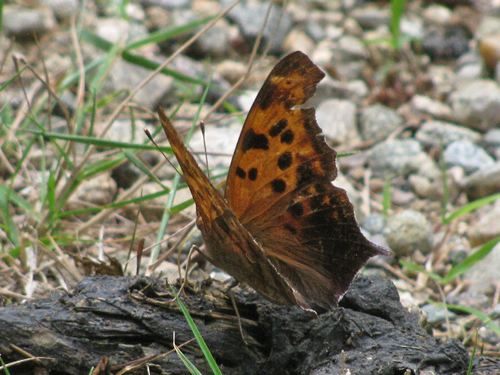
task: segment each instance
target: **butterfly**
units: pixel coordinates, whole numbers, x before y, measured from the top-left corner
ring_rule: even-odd
[[[241,132],[227,176],[224,196],[213,186],[184,145],[169,119],[162,110],[158,110],[159,117],[171,147],[180,165],[196,205],[198,227],[201,231],[205,246],[202,253],[212,264],[228,273],[238,281],[247,284],[271,302],[289,306],[297,305],[308,311],[314,311],[311,306],[332,309],[338,305],[338,300],[347,290],[355,275],[371,256],[389,255],[390,251],[372,243],[364,237],[355,219],[354,210],[344,190],[331,184],[337,175],[336,152],[328,146],[316,121],[314,108],[298,108],[314,95],[318,83],[325,75],[304,53],[297,51],[286,56],[273,68],[251,107]]]

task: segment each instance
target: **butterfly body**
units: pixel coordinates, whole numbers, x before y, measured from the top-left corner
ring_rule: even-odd
[[[334,186],[331,182],[338,175],[335,163],[336,152],[327,145],[315,118],[315,108],[294,108],[304,103],[314,94],[318,83],[325,74],[301,52],[295,52],[282,59],[273,69],[256,98],[243,127],[229,170],[224,197],[212,186],[182,142],[167,117],[159,111],[163,127],[183,171],[197,207],[198,223],[206,246],[204,253],[208,260],[240,281],[247,284],[271,301],[283,305],[298,305],[305,309],[310,310],[308,302],[330,309],[336,307],[338,300],[346,291],[355,275],[371,256],[391,253],[371,243],[362,234],[355,220],[353,208],[344,190]]]

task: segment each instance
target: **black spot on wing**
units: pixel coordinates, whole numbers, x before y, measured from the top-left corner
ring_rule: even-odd
[[[271,182],[272,189],[274,193],[283,193],[286,189],[286,183],[284,180],[280,179],[276,179]]]
[[[279,169],[283,171],[287,169],[291,166],[293,161],[293,157],[291,152],[288,151],[284,153],[278,158],[278,165]]]
[[[272,126],[269,132],[269,134],[271,137],[275,137],[279,135],[288,125],[288,121],[285,119],[283,119],[279,121],[279,122]]]
[[[242,146],[242,150],[244,153],[252,149],[256,149],[267,150],[269,149],[269,142],[267,136],[263,134],[259,134],[255,133],[252,129],[249,129],[244,136]]]
[[[245,179],[246,175],[246,173],[242,168],[238,167],[236,169],[236,175],[242,179]]]
[[[291,144],[293,142],[294,138],[294,134],[292,130],[288,129],[281,134],[281,143],[287,144]]]
[[[255,181],[256,180],[258,175],[258,171],[257,168],[251,168],[248,173],[248,177],[251,181]]]

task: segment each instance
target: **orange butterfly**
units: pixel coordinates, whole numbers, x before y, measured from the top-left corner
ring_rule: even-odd
[[[186,148],[166,115],[159,109],[159,116],[166,135],[183,171],[197,207],[197,225],[201,230],[206,247],[203,254],[209,261],[241,282],[246,283],[270,301],[284,305],[298,305],[310,311],[309,302],[330,309],[336,307],[339,299],[347,290],[354,276],[370,257],[381,254],[389,255],[390,251],[373,244],[364,237],[355,221],[354,210],[344,190],[331,185],[337,174],[335,162],[336,152],[327,145],[315,118],[315,108],[293,108],[304,103],[314,94],[318,83],[325,75],[303,52],[298,51],[283,58],[273,69],[256,98],[243,127],[227,176],[225,198],[216,190]]]

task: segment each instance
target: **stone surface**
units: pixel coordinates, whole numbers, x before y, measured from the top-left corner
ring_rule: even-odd
[[[466,140],[477,144],[481,138],[481,134],[465,127],[446,122],[430,120],[424,122],[420,127],[415,136],[426,147],[441,148],[441,147],[445,148],[451,143],[455,141],[461,141]]]
[[[478,262],[470,269],[462,275],[462,280],[470,284],[468,289],[471,293],[482,294],[488,294],[493,292],[498,286],[498,271],[500,268],[500,243],[498,243],[487,256]]]
[[[333,141],[333,144],[340,144],[344,146],[354,145],[362,140],[357,130],[357,113],[355,103],[349,100],[330,99],[322,102],[317,108],[316,113],[317,122],[329,140]]]
[[[388,223],[384,232],[389,245],[396,255],[403,256],[411,255],[415,251],[419,251],[425,254],[431,250],[432,230],[431,225],[424,215],[417,211],[411,210],[404,210],[389,218]]]
[[[393,109],[383,106],[379,104],[375,104],[361,109],[360,114],[360,128],[361,134],[364,140],[378,142],[383,140],[395,130],[403,124],[403,118],[396,113]]]
[[[405,139],[403,140],[392,140],[377,144],[377,145],[370,150],[369,164],[375,174],[387,176],[392,174],[403,175],[409,174],[418,170],[421,164],[426,157],[419,142],[411,139]]]
[[[468,173],[472,173],[483,169],[487,169],[495,164],[495,162],[493,158],[487,154],[485,150],[478,146],[467,140],[463,140],[461,141],[454,141],[447,146],[443,154],[443,159],[447,167],[458,166],[464,169]]]
[[[467,233],[471,246],[475,247],[483,244],[487,242],[496,238],[500,237],[500,204],[498,203],[489,210],[475,223],[468,229]]]
[[[491,80],[477,80],[463,85],[450,95],[449,100],[456,122],[476,130],[484,132],[492,128],[500,125],[500,89],[497,83]]]
[[[500,162],[497,162],[490,167],[479,170],[471,175],[464,178],[458,181],[459,185],[466,193],[469,200],[474,200],[485,197],[489,195],[499,193],[500,191]]]
[[[2,25],[4,34],[12,36],[22,39],[34,39],[35,34],[39,36],[48,32],[54,28],[56,24],[55,19],[52,13],[46,9],[25,9],[12,6],[5,6],[2,14],[3,23]]]

